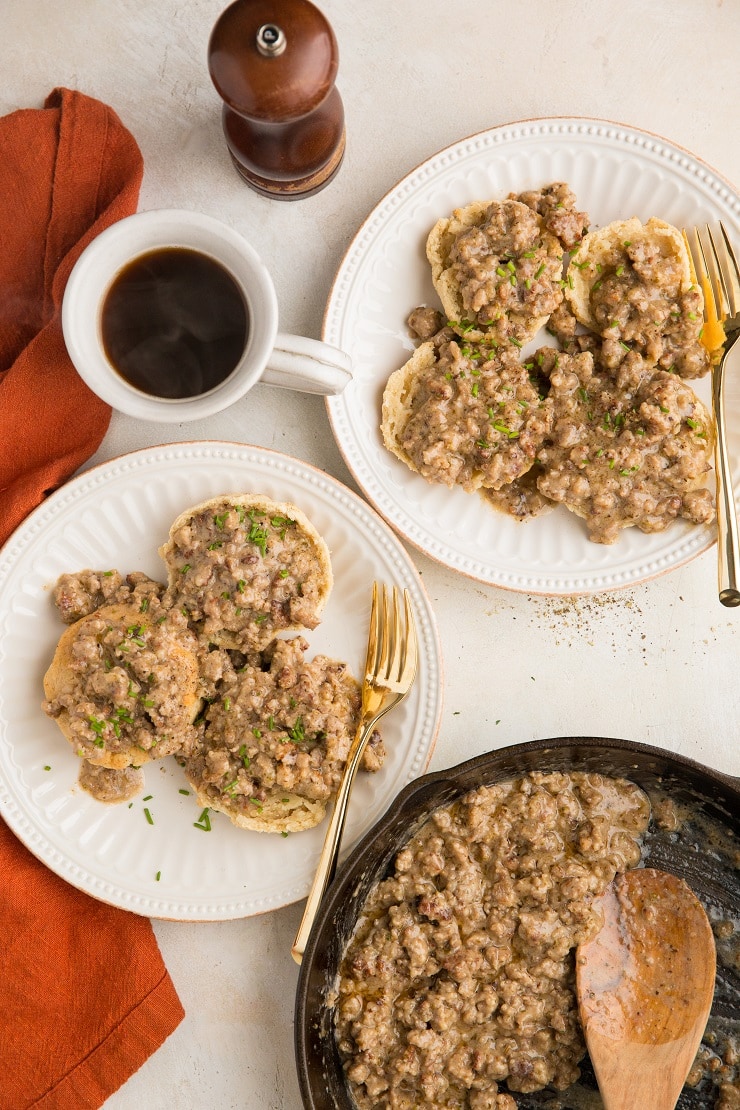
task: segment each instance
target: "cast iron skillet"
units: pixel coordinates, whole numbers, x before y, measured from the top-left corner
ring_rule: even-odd
[[[399,847],[409,839],[433,809],[478,786],[505,780],[527,771],[589,771],[631,779],[654,799],[667,794],[675,803],[690,805],[696,816],[676,833],[649,829],[643,854],[646,864],[683,876],[703,903],[712,920],[740,920],[740,781],[686,758],[646,745],[610,738],[563,737],[510,746],[469,760],[453,768],[423,776],[403,789],[382,818],[358,844],[340,868],[320,908],[302,961],[295,1008],[295,1046],[298,1077],[305,1110],[353,1110],[336,1049],[331,1014],[325,1004],[326,988],[334,983],[340,960],[370,887],[385,876]],[[740,1033],[740,967],[725,967],[720,958],[711,1022],[722,1032]],[[704,1080],[696,1089],[684,1088],[677,1110],[705,1110],[714,1104],[716,1092]],[[522,1110],[554,1105],[569,1107],[567,1093],[553,1103],[553,1090],[514,1096]],[[594,1092],[597,1086],[586,1058],[578,1086]],[[720,830],[720,844],[706,831],[706,822]]]

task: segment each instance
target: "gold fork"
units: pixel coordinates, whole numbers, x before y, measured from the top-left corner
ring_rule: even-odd
[[[715,453],[719,599],[725,606],[734,607],[740,605],[740,545],[738,541],[738,525],[731,470],[727,446],[724,390],[725,372],[728,355],[740,335],[740,267],[724,225],[720,222],[721,237],[714,234],[708,225],[683,232],[690,254],[694,276],[703,291],[705,324],[702,339],[704,344],[714,356],[711,374],[712,388],[712,404],[716,425]]]
[[[362,702],[360,722],[355,736],[349,749],[343,774],[335,800],[319,862],[302,919],[291,950],[294,960],[300,965],[313,922],[326,889],[334,876],[351,790],[360,761],[378,720],[404,699],[411,689],[416,675],[418,656],[416,630],[408,590],[403,590],[403,614],[401,610],[399,590],[394,586],[390,595],[386,586],[374,582],[365,670],[362,686]]]

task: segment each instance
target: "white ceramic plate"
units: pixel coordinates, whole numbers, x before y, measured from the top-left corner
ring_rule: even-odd
[[[60,876],[95,897],[143,915],[186,920],[213,920],[248,916],[296,901],[307,894],[323,841],[325,823],[310,831],[283,837],[237,830],[224,815],[212,814],[210,833],[193,827],[201,812],[193,796],[179,793],[189,785],[173,758],[145,766],[146,788],[129,806],[99,804],[77,785],[78,760],[53,721],[42,714],[42,679],[63,629],[49,592],[59,573],[86,568],[140,570],[161,580],[164,569],[156,551],[176,516],[190,505],[222,493],[256,492],[298,504],[330,545],[335,584],[319,628],[306,634],[312,655],[321,652],[346,661],[357,676],[364,663],[372,579],[408,588],[419,628],[420,671],[411,694],[383,723],[388,759],[376,775],[360,774],[354,788],[344,845],[345,851],[381,815],[401,787],[425,771],[435,741],[442,709],[441,659],[433,613],[415,567],[391,530],[360,498],[322,472],[284,455],[248,446],[222,443],[185,443],[142,450],[101,465],[71,480],[25,520],[0,553],[0,814],[31,851]]]
[[[355,378],[342,395],[326,400],[336,442],[356,480],[374,506],[403,537],[434,559],[477,580],[514,590],[545,594],[589,593],[633,584],[677,567],[709,547],[715,540],[714,528],[677,523],[662,534],[645,535],[632,527],[612,547],[588,542],[583,523],[562,508],[524,524],[484,507],[479,497],[425,482],[384,449],[379,431],[382,390],[390,374],[407,360],[413,348],[405,323],[409,311],[421,303],[438,305],[425,255],[426,236],[437,219],[474,200],[495,199],[561,179],[569,183],[594,226],[635,215],[646,221],[653,214],[680,227],[722,219],[735,239],[740,241],[740,199],[729,184],[688,152],[656,136],[604,121],[563,118],[527,121],[482,132],[440,151],[400,181],[378,204],[354,237],[339,269],[326,308],[322,338],[352,354]],[[706,381],[696,386],[705,402],[710,397]],[[737,463],[740,447],[736,433],[730,445]],[[547,340],[541,335],[526,352]]]

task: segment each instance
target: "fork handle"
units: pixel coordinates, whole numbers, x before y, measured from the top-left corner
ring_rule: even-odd
[[[718,552],[718,582],[719,600],[724,606],[733,607],[740,605],[740,545],[738,537],[737,513],[734,496],[732,472],[727,448],[723,381],[725,364],[729,349],[729,345],[725,351],[722,361],[712,372],[712,386],[713,404],[717,426],[715,453],[717,492],[716,501]]]
[[[297,964],[301,963],[310,932],[324,894],[334,876],[343,832],[351,789],[365,748],[377,722],[384,712],[385,708],[361,723],[349,750],[342,779],[337,793],[319,861],[302,919],[290,952]]]

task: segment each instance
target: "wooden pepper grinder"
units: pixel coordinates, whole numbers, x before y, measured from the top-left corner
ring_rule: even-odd
[[[338,67],[337,41],[329,22],[310,0],[236,0],[218,18],[207,46],[210,77],[223,101],[222,120],[226,142],[237,172],[256,191],[277,199],[297,199],[313,194],[326,186],[340,168],[345,146],[344,108],[334,83]]]

